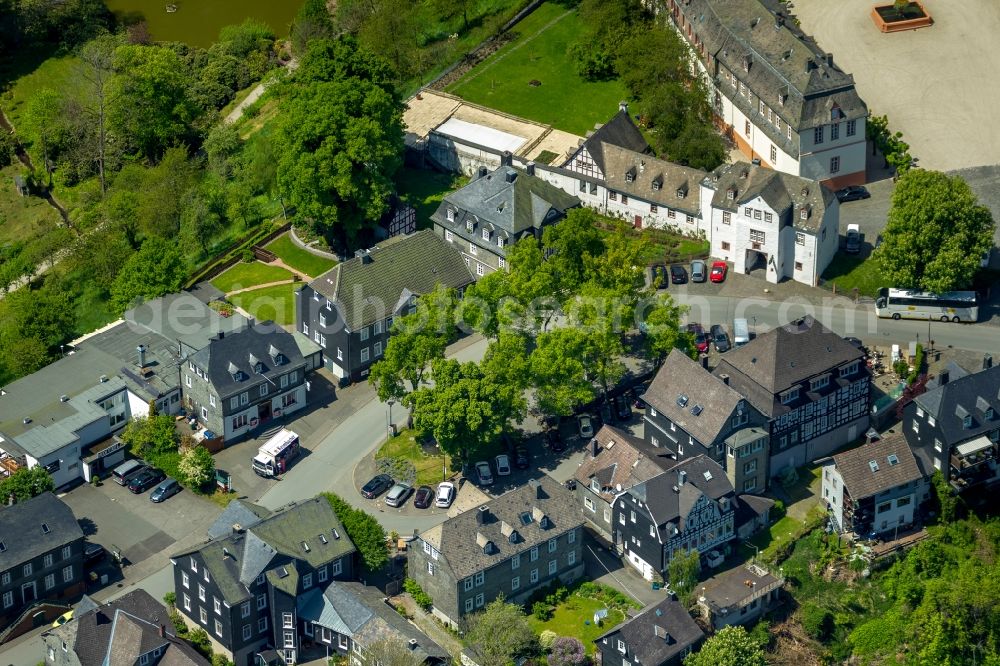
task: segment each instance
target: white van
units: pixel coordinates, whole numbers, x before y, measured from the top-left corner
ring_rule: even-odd
[[[748,323],[745,318],[738,318],[734,320],[733,339],[734,347],[738,348],[745,345],[750,341]]]

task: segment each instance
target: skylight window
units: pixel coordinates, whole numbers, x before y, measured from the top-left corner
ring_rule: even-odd
[[[879,469],[878,463],[874,460],[870,460],[869,463],[870,468],[873,473],[877,472]]]
[[[890,466],[898,465],[899,461],[899,460],[896,454],[891,454],[887,456],[887,460]]]

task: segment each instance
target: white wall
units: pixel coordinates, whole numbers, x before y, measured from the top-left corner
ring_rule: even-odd
[[[739,210],[730,215],[730,225],[723,222],[723,211],[719,209],[712,209],[711,218],[711,247],[712,255],[733,262],[733,270],[745,274],[747,265],[747,252],[752,246],[750,230],[764,231],[764,241],[758,251],[767,255],[767,269],[766,278],[768,282],[776,283],[785,273],[787,258],[781,255],[780,218],[764,201],[760,196],[740,205]],[[745,216],[748,207],[755,211],[750,217]],[[765,214],[771,214],[771,222],[765,222]],[[723,249],[723,243],[729,243],[729,250]],[[761,219],[756,219],[756,211],[760,211]]]
[[[719,90],[722,102],[722,120],[733,128],[733,132],[743,141],[750,145],[756,156],[773,169],[794,175],[801,175],[799,159],[789,154],[782,149],[780,144],[776,144],[755,122],[751,117],[750,122],[750,134],[746,134],[746,122],[748,118],[740,109],[733,104],[724,91]],[[781,134],[787,138],[788,132],[788,126],[782,121]],[[771,161],[771,149],[773,145],[776,150],[777,161]],[[793,141],[797,138],[794,130],[791,135]],[[716,89],[713,84],[713,96]],[[775,126],[774,131],[779,132]]]
[[[866,159],[865,118],[858,118],[855,125],[856,129],[854,136],[847,136],[847,121],[842,120],[837,123],[839,130],[838,140],[831,140],[833,122],[823,126],[823,143],[815,144],[815,133],[813,129],[806,130],[800,138],[801,165],[799,175],[818,180],[825,180],[865,171]],[[830,160],[835,156],[840,158],[839,172],[834,173],[830,172]]]

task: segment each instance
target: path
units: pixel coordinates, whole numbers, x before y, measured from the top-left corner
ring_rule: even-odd
[[[241,118],[245,109],[257,101],[269,86],[269,84],[262,81],[255,86],[244,100],[239,103],[224,119],[225,124],[232,124]],[[298,66],[297,59],[293,58],[284,66],[290,72],[294,71]]]
[[[231,296],[238,295],[247,292],[289,284],[293,284],[295,280],[289,279],[261,284],[235,290],[234,290],[225,294],[227,298]]]
[[[251,291],[294,283],[295,279],[287,279],[252,286],[238,289],[228,292],[224,295],[227,297],[236,295]],[[259,262],[267,265],[280,267],[288,271],[299,278],[299,282],[307,283],[313,280],[313,277],[306,274],[293,268],[284,262],[279,257],[269,262]]]

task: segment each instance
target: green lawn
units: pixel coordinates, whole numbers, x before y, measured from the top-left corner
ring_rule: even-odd
[[[294,293],[301,286],[300,282],[290,284],[273,286],[246,292],[233,296],[229,300],[235,305],[246,311],[258,321],[272,320],[280,325],[288,325],[294,323]]]
[[[850,255],[838,252],[822,275],[826,287],[832,289],[835,284],[837,292],[850,296],[854,288],[858,288],[860,295],[874,297],[878,289],[886,286],[886,281],[883,277],[876,262],[870,258],[864,259],[857,255]]]
[[[211,284],[225,293],[258,285],[292,279],[292,274],[284,268],[269,265],[256,261],[251,263],[239,262],[212,280]]]
[[[600,626],[593,623],[593,616],[596,611],[608,607],[604,602],[572,594],[556,606],[553,615],[548,621],[542,622],[532,615],[528,619],[531,626],[539,634],[545,630],[553,631],[559,636],[569,636],[578,638],[585,646],[588,654],[593,655],[595,648],[593,641],[601,635],[624,620],[624,614],[619,610],[609,608],[607,617]]]
[[[617,110],[619,101],[629,98],[625,88],[619,81],[585,82],[579,76],[567,52],[584,30],[577,12],[555,3],[545,3],[513,29],[519,36],[471,71],[447,90],[470,101],[546,124],[582,136],[597,123],[606,122]],[[535,80],[541,85],[528,85]]]
[[[426,170],[407,168],[402,168],[396,173],[397,191],[402,199],[415,207],[417,216],[417,229],[432,228],[430,217],[437,209],[446,194],[458,189],[468,183],[468,178],[461,175],[447,174]]]
[[[63,95],[71,96],[81,85],[79,70],[80,62],[76,56],[67,55],[65,56],[53,56],[41,62],[31,72],[26,72],[10,87],[9,96],[5,95],[2,103],[5,112],[12,124],[17,127],[27,101],[40,89],[49,88]]]
[[[289,235],[285,234],[276,239],[265,247],[276,254],[286,264],[294,269],[302,272],[312,278],[320,276],[335,265],[336,261],[312,253],[301,248],[293,242]]]
[[[413,430],[403,430],[395,437],[385,442],[375,455],[375,459],[394,458],[405,460],[413,465],[416,471],[415,486],[424,485],[434,486],[444,480],[445,456],[439,455],[427,455],[417,441]]]
[[[59,215],[44,199],[35,196],[23,197],[16,193],[13,181],[14,176],[21,173],[22,165],[18,162],[0,170],[0,245],[19,241],[28,242],[55,228],[59,222]]]

